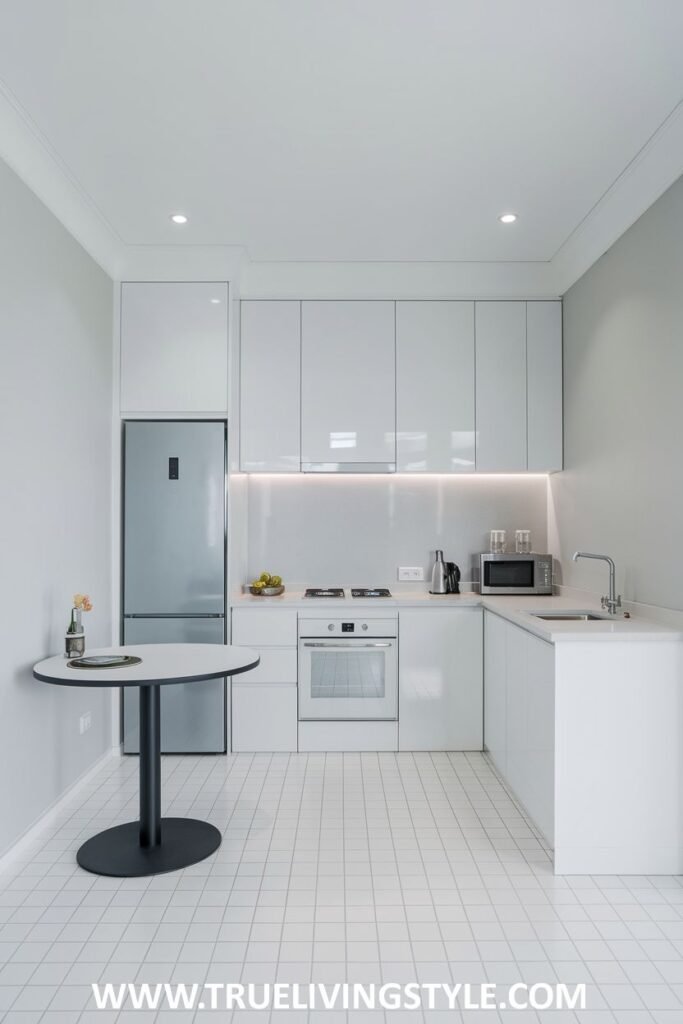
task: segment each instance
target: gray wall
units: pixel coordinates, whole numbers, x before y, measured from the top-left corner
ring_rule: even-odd
[[[0,749],[0,852],[22,834],[111,744],[111,698],[109,692],[53,687],[33,680],[30,666],[42,657],[62,650],[73,592],[89,592],[95,608],[85,619],[90,645],[110,643],[111,542],[112,282],[9,168],[0,161],[0,475],[2,490],[0,509]],[[92,729],[79,736],[79,718],[86,710],[92,713]]]
[[[252,577],[264,570],[284,576],[285,582],[324,585],[390,585],[395,583],[397,565],[423,566],[426,574],[430,571],[435,547],[444,548],[445,557],[460,564],[464,580],[471,580],[470,565],[472,553],[488,550],[488,533],[491,528],[505,528],[513,545],[515,528],[530,528],[535,550],[546,550],[546,478],[538,476],[459,477],[308,475],[274,475],[248,477],[248,567]]]
[[[673,185],[564,296],[564,348],[565,472],[550,479],[550,529],[553,551],[562,563],[563,582],[570,586],[606,593],[607,569],[598,563],[570,562],[575,548],[607,552],[617,560],[618,585],[627,599],[675,609],[683,609],[681,534],[683,527],[683,178]]]

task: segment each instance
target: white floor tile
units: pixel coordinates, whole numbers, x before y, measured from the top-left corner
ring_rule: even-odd
[[[128,757],[109,764],[78,793],[0,881],[0,1024],[222,1024],[385,1024],[466,1024],[527,1024],[666,1024],[683,1021],[683,878],[638,876],[554,877],[550,850],[510,797],[483,754],[239,755],[224,757],[163,757],[165,812],[205,817],[223,830],[224,842],[213,858],[184,871],[145,879],[102,879],[79,870],[74,851],[89,835],[137,813],[137,763]],[[585,1011],[474,1011],[280,1012],[96,1011],[90,994],[90,982],[230,982],[357,983],[405,982],[588,983],[589,1003]]]

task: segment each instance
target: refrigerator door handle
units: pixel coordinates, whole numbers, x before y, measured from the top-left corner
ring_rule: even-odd
[[[224,613],[189,613],[132,613],[123,615],[123,619],[224,619]]]

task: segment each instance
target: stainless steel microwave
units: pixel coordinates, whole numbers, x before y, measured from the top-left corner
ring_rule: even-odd
[[[474,582],[479,584],[480,593],[484,595],[552,595],[552,556],[548,554],[503,554],[483,553],[475,557],[475,563],[473,568]]]

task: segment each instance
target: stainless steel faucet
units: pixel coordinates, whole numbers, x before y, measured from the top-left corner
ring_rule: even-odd
[[[602,560],[608,563],[610,572],[609,579],[609,595],[601,597],[601,607],[606,610],[612,615],[617,615],[617,608],[621,608],[622,602],[621,595],[616,596],[615,575],[615,563],[608,555],[577,551],[573,554],[573,561],[583,558]]]

